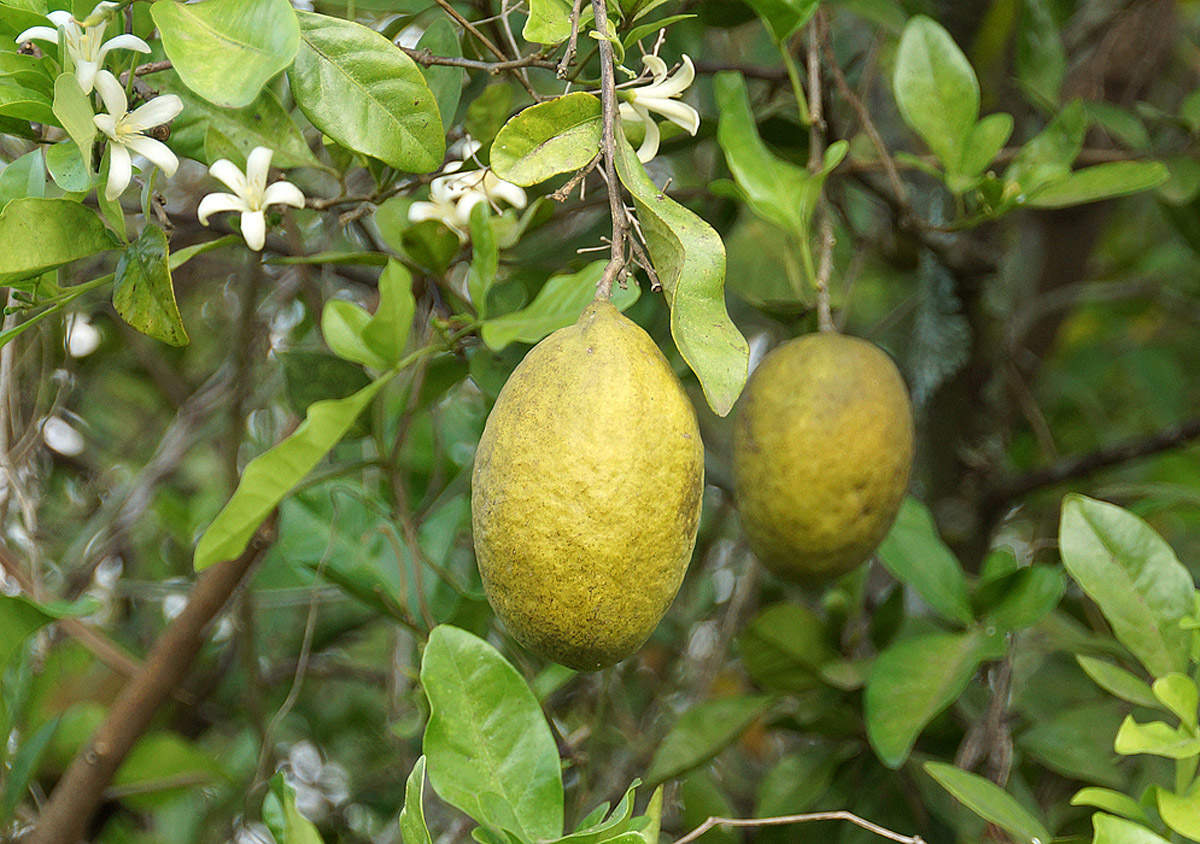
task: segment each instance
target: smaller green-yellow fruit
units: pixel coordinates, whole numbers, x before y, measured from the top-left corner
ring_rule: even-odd
[[[605,301],[587,307],[576,324],[556,331],[532,349],[508,379],[489,416],[476,454],[472,494],[472,522],[477,561],[488,600],[513,636],[531,651],[578,670],[598,670],[626,658],[646,641],[672,602],[690,561],[699,522],[703,487],[703,448],[694,411],[677,378],[648,334]]]
[[[832,333],[818,333],[791,340],[768,354],[755,369],[740,399],[734,430],[733,468],[736,500],[742,525],[758,559],[779,576],[803,583],[817,583],[844,574],[865,561],[882,541],[898,513],[910,475],[913,446],[913,425],[910,398],[900,373],[886,353],[865,340]]]

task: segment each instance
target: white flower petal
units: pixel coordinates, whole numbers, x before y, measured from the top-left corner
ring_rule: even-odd
[[[176,117],[183,109],[182,99],[172,93],[155,97],[139,107],[129,114],[125,121],[125,125],[140,132],[168,122]]]
[[[101,59],[108,51],[115,49],[127,49],[136,51],[142,53],[151,53],[151,48],[143,39],[131,34],[123,34],[114,37],[103,44],[100,49],[100,55]]]
[[[700,123],[700,116],[697,110],[691,106],[677,100],[655,99],[638,101],[640,105],[651,111],[656,112],[687,131],[694,136],[698,130]]]
[[[117,118],[118,120],[126,114],[128,105],[123,88],[111,72],[101,69],[95,75],[95,88],[99,92],[107,112]]]
[[[473,158],[483,146],[481,142],[473,138],[467,137],[462,144],[462,158],[464,162],[469,159]]]
[[[68,457],[78,456],[85,450],[85,442],[83,436],[72,426],[58,417],[49,417],[44,420],[42,431],[44,441],[49,448],[62,455]]]
[[[487,185],[487,191],[490,197],[503,200],[515,208],[521,209],[527,206],[527,193],[520,187],[514,184],[493,176],[494,182]]]
[[[487,194],[481,191],[471,191],[464,194],[456,203],[453,218],[454,223],[460,226],[469,228],[470,218],[471,211],[475,205],[488,200]]]
[[[93,117],[94,124],[109,138],[115,140],[116,136],[116,118],[110,114],[98,114]]]
[[[248,246],[254,251],[261,251],[265,243],[265,233],[266,227],[264,213],[260,210],[243,212],[241,216],[241,228],[242,234]]]
[[[30,40],[41,40],[51,42],[57,44],[58,40],[58,30],[47,26],[34,26],[20,33],[15,39],[16,43],[21,44]]]
[[[106,198],[110,201],[116,200],[123,192],[130,182],[132,174],[131,160],[128,150],[122,145],[114,143],[109,145],[110,153],[110,160],[108,177],[105,192]]]
[[[414,223],[418,223],[430,220],[441,220],[443,213],[443,207],[432,202],[424,201],[415,201],[409,206],[408,213],[408,221]]]
[[[650,70],[654,80],[653,85],[659,84],[666,79],[668,68],[666,62],[656,55],[645,55],[642,59],[643,65]]]
[[[644,164],[652,160],[657,155],[661,134],[657,125],[646,110],[639,106],[635,106],[642,120],[645,130],[644,139],[637,152],[637,156],[640,162]]]
[[[213,214],[229,211],[246,212],[251,210],[242,198],[233,194],[225,193],[212,193],[207,195],[202,199],[197,208],[197,216],[200,223],[207,226],[209,217]]]
[[[80,87],[85,94],[90,94],[94,88],[95,78],[99,68],[98,63],[84,60],[76,61],[75,76]]]
[[[175,154],[162,142],[142,135],[133,135],[125,138],[125,146],[148,159],[162,170],[168,177],[173,176],[178,167],[179,161]]]
[[[276,205],[287,205],[298,208],[303,208],[305,204],[305,197],[301,190],[291,182],[285,181],[277,181],[266,188],[263,197],[263,206]]]
[[[654,86],[653,96],[660,97],[674,97],[679,95],[691,85],[695,77],[695,70],[691,58],[684,54],[682,58],[682,64],[680,68],[674,75]]]
[[[250,153],[247,159],[246,174],[246,182],[248,187],[257,194],[262,194],[265,189],[269,172],[270,163],[273,156],[273,150],[263,146],[257,146]]]
[[[70,12],[62,10],[57,10],[49,13],[46,16],[56,27],[72,29],[78,34],[78,26],[73,16]],[[57,41],[57,34],[55,38]]]
[[[245,178],[239,168],[227,159],[219,159],[210,166],[210,174],[222,182],[239,196],[243,196],[248,192]]]

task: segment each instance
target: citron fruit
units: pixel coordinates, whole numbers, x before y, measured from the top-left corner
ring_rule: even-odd
[[[903,379],[889,356],[868,341],[832,333],[809,334],[786,343],[766,355],[752,374],[740,400],[734,426],[733,470],[736,502],[743,528],[758,559],[778,576],[803,583],[818,583],[848,572],[867,559],[886,535],[899,510],[910,475],[913,449],[913,424],[910,400]]]
[[[703,486],[703,448],[693,408],[661,352],[646,333],[607,302],[596,302],[584,310],[576,324],[554,332],[534,347],[510,376],[490,413],[476,453],[472,493],[472,524],[478,566],[489,602],[514,637],[531,651],[578,670],[598,670],[626,658],[647,640],[673,600],[691,558],[701,510]]]

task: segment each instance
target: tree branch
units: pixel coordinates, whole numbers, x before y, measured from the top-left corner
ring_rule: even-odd
[[[619,127],[617,111],[613,48],[606,36],[598,39],[601,75],[602,125],[601,147],[612,223],[611,254],[610,260],[597,287],[597,296],[606,300],[610,298],[614,282],[619,282],[625,274],[625,242],[628,231],[628,224],[615,162],[616,152],[616,132]],[[603,35],[607,36],[608,24],[606,0],[591,0],[595,21],[606,28]]]
[[[807,35],[807,65],[809,88],[807,97],[809,108],[809,158],[808,165],[810,173],[817,174],[823,168],[825,123],[823,112],[820,48],[825,18],[819,9],[811,20]],[[819,330],[823,332],[834,331],[828,283],[832,272],[832,254],[835,238],[828,208],[823,200],[819,199],[816,211],[819,234],[819,262],[814,280]]]
[[[763,818],[735,819],[711,816],[699,826],[683,837],[676,840],[673,844],[690,844],[709,830],[717,826],[746,827],[776,826],[818,821],[843,820],[882,837],[903,844],[925,844],[921,836],[905,836],[868,821],[848,811],[838,810],[832,811]]]
[[[530,67],[552,70],[557,69],[558,64],[552,60],[543,58],[535,54],[511,60],[488,62],[458,57],[436,55],[426,48],[418,49],[401,46],[400,49],[421,66],[445,66],[484,71],[495,76],[506,71]]]
[[[274,526],[270,523],[259,529],[242,555],[235,560],[214,565],[200,575],[184,609],[158,640],[141,670],[122,690],[103,723],[79,751],[68,770],[59,781],[25,844],[75,844],[85,836],[87,827],[112,778],[136,742],[150,725],[157,711],[184,677],[206,639],[207,628],[273,540]]]

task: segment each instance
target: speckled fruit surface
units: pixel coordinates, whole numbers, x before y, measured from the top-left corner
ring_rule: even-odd
[[[512,634],[528,649],[575,669],[596,670],[614,664],[636,651],[652,633],[678,591],[692,554],[702,504],[704,452],[693,408],[664,357],[646,332],[605,301],[587,307],[575,325],[558,330],[534,347],[511,375],[493,407],[478,447],[473,475],[472,518],[476,556],[489,602]]]
[[[846,573],[865,561],[884,538],[899,510],[910,475],[913,451],[913,422],[909,395],[900,373],[886,353],[866,340],[830,333],[804,335],[769,352],[754,371],[739,402],[734,428],[733,466],[736,502],[742,524],[758,560],[781,577],[804,583],[820,582]]]

